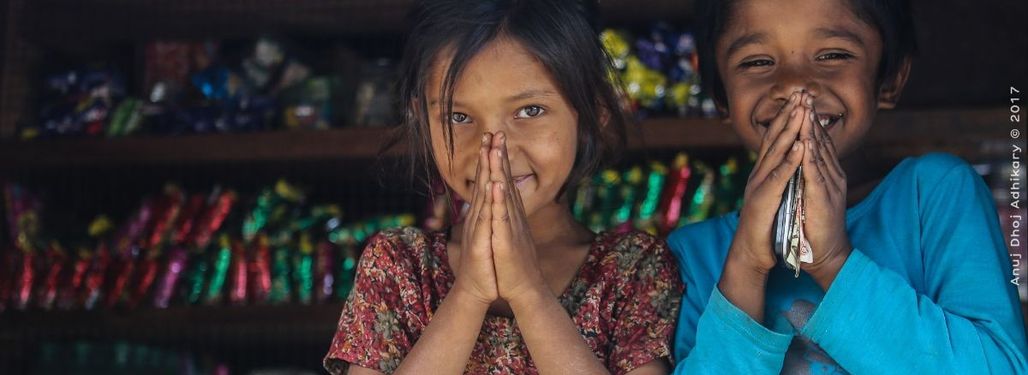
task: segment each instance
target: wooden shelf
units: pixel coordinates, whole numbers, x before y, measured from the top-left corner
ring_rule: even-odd
[[[176,307],[162,310],[148,309],[129,311],[72,311],[30,312],[10,311],[0,314],[0,347],[34,342],[72,340],[123,340],[162,344],[178,344],[187,343],[193,346],[224,346],[321,344],[327,347],[335,330],[343,302],[320,305],[303,306],[297,305],[275,306],[215,307],[200,306],[190,307]]]
[[[112,139],[99,138],[77,139],[61,139],[18,142],[8,142],[0,144],[0,169],[17,169],[58,166],[102,166],[176,164],[211,162],[321,160],[342,159],[371,159],[377,156],[383,143],[389,136],[390,128],[345,128],[320,131],[280,131],[253,133],[197,135],[166,137],[136,137]]]
[[[0,143],[0,169],[13,170],[48,167],[147,165],[229,162],[312,161],[317,160],[370,160],[376,158],[391,132],[391,128],[344,128],[322,131],[279,131],[260,133],[227,134],[163,137],[64,139]],[[965,109],[951,110],[887,111],[880,113],[878,123],[871,129],[867,139],[867,146],[886,157],[899,157],[933,151],[946,151],[971,160],[1002,156],[1009,153],[1009,130],[1003,109]],[[656,118],[643,121],[629,139],[630,150],[680,150],[742,148],[730,126],[717,119]],[[399,155],[403,150],[393,150],[389,155]]]
[[[177,38],[194,39],[239,37],[267,33],[282,33],[323,37],[381,35],[402,33],[406,24],[406,16],[413,4],[413,0],[177,0],[33,0],[29,6],[26,36],[49,45],[136,41],[158,38]],[[688,19],[692,11],[691,1],[659,0],[634,1],[630,0],[605,0],[600,2],[601,15],[606,23],[621,24],[648,22],[655,20],[680,21]]]

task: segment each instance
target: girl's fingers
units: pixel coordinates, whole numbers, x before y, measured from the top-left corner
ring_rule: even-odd
[[[492,242],[494,251],[500,254],[503,254],[510,250],[511,234],[511,218],[507,202],[505,190],[509,190],[505,184],[492,182],[493,189],[490,193],[492,197],[491,209],[493,213],[493,220],[491,220]]]
[[[472,234],[472,239],[474,244],[480,247],[490,248],[492,231],[491,226],[493,211],[491,206],[493,201],[491,192],[493,183],[490,181],[485,182],[486,190],[483,195],[482,208],[477,220],[475,229]]]
[[[488,179],[483,178],[484,176],[483,169],[488,167],[487,151],[491,136],[487,133],[482,136],[482,143],[479,151],[475,179],[472,186],[473,188],[471,206],[466,221],[467,225],[477,225],[477,220],[480,215],[483,206],[482,202],[484,198],[486,186]]]
[[[506,135],[501,133],[502,135],[500,140],[501,144],[503,173],[506,178],[508,190],[506,189],[508,200],[508,206],[514,209],[510,212],[517,218],[523,218],[524,214],[524,209],[522,200],[520,194],[520,192],[514,182],[510,165],[509,154],[507,148]]]
[[[799,92],[794,92],[780,110],[780,113],[772,121],[768,126],[768,130],[762,140],[758,155],[758,161],[764,158],[769,152],[769,150],[778,136],[784,129],[790,118],[791,111],[796,108],[799,102],[800,96]]]

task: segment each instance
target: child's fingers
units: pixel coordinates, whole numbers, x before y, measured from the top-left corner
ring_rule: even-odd
[[[780,110],[780,113],[774,118],[769,126],[766,134],[762,139],[757,159],[762,160],[768,153],[772,145],[779,135],[784,129],[790,118],[791,111],[795,108],[799,102],[799,94],[794,92]]]
[[[493,213],[491,224],[494,251],[501,252],[510,249],[511,232],[510,225],[511,217],[508,208],[505,190],[509,190],[505,184],[493,182],[491,194],[492,198],[491,209]]]
[[[761,166],[761,171],[755,173],[753,177],[753,181],[763,181],[774,168],[778,168],[782,163],[784,158],[788,156],[790,148],[797,140],[799,131],[802,125],[805,114],[805,108],[798,106],[789,114],[789,121],[786,127],[777,137],[774,143],[765,156]],[[797,159],[797,165],[801,161]]]
[[[475,179],[472,186],[472,195],[471,206],[465,220],[466,225],[476,226],[478,218],[481,214],[486,186],[488,179],[483,178],[483,168],[488,167],[488,160],[487,156],[488,148],[487,146],[490,140],[491,136],[487,133],[483,134],[482,141],[478,155],[478,162],[477,162]]]
[[[491,205],[492,201],[490,192],[492,185],[492,181],[486,181],[483,193],[480,212],[474,225],[475,225],[471,233],[471,243],[468,249],[491,249],[491,240],[492,230],[491,226],[492,218],[492,214]]]
[[[523,203],[520,194],[520,192],[514,182],[510,165],[510,160],[507,148],[507,139],[505,134],[501,133],[502,135],[501,139],[502,161],[503,173],[506,178],[508,190],[506,189],[508,201],[508,206],[515,209],[510,212],[516,216],[514,217],[523,217],[524,213]]]
[[[773,169],[768,173],[767,177],[760,185],[762,191],[768,192],[764,194],[772,194],[776,197],[780,197],[784,192],[789,180],[798,168],[802,162],[806,152],[804,144],[796,140],[789,150],[788,155]]]
[[[814,127],[814,140],[818,153],[818,157],[817,162],[825,178],[829,180],[829,187],[836,193],[844,191],[845,183],[845,179],[842,175],[841,169],[837,170],[832,170],[838,165],[838,161],[830,152],[830,145],[824,142],[830,142],[830,138],[824,130],[819,125]]]
[[[818,127],[816,131],[815,136],[819,137],[824,145],[828,156],[828,171],[845,186],[845,179],[846,181],[845,173],[840,163],[841,162],[838,157],[836,148],[830,135],[822,128]]]
[[[810,199],[807,201],[818,202],[822,202],[826,200],[832,200],[829,190],[829,185],[831,182],[827,179],[824,171],[817,159],[818,157],[816,149],[819,145],[816,145],[814,140],[806,140],[805,143],[808,151],[804,157],[803,168],[804,166],[804,194]]]

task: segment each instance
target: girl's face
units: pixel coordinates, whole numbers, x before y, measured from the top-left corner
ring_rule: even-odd
[[[471,200],[481,141],[484,133],[505,132],[512,176],[521,194],[526,216],[530,217],[541,208],[557,203],[557,195],[570,173],[575,159],[577,140],[577,114],[559,91],[546,68],[518,42],[501,37],[486,46],[466,64],[454,87],[452,112],[447,113],[440,92],[448,66],[448,54],[444,53],[434,68],[425,93],[428,102],[432,151],[434,160],[445,183],[467,202]],[[445,120],[448,116],[453,122],[453,148],[451,161]],[[483,170],[483,179],[488,173]]]
[[[758,150],[768,126],[794,91],[805,90],[814,95],[814,105],[818,118],[832,138],[840,157],[844,157],[856,148],[870,126],[877,109],[891,107],[892,101],[879,100],[875,79],[882,51],[882,41],[874,28],[857,18],[845,0],[740,0],[733,4],[730,22],[716,44],[716,59],[728,99],[728,111],[733,128],[750,150]]]

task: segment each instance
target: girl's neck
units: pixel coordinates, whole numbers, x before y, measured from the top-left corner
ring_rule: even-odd
[[[567,202],[559,201],[542,207],[527,218],[528,223],[532,238],[537,248],[571,246],[587,244],[593,241],[595,234],[586,227],[575,220],[568,207]],[[450,229],[450,239],[459,241],[460,237],[457,233],[462,233],[464,223],[460,222]]]
[[[537,248],[553,246],[572,246],[592,242],[594,235],[589,229],[574,219],[567,202],[560,200],[539,208],[536,212],[527,218],[532,236]]]

